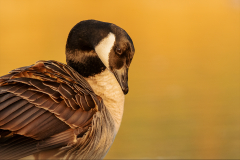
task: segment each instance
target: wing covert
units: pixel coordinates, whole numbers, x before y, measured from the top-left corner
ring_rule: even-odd
[[[100,103],[98,98],[94,93],[89,85],[84,78],[67,65],[54,61],[39,61],[33,65],[16,69],[10,72],[10,74],[0,77],[0,130],[4,131],[1,135],[0,139],[9,138],[9,134],[5,134],[9,132],[14,135],[21,135],[32,138],[36,140],[41,140],[67,132],[69,129],[78,130],[78,132],[68,132],[82,136],[88,129],[91,125],[93,115],[99,110]],[[63,143],[59,141],[57,143],[62,145]]]

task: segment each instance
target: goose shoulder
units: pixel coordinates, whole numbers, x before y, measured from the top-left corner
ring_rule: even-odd
[[[86,80],[69,66],[55,61],[38,61],[36,64],[26,67],[19,68],[12,71],[7,75],[0,77],[0,136],[0,152],[1,158],[16,159],[42,151],[54,148],[59,148],[68,145],[68,149],[61,152],[66,152],[65,157],[72,146],[80,149],[87,140],[88,138],[93,140],[92,133],[98,126],[92,126],[94,120],[95,125],[99,125],[99,120],[102,120],[102,116],[108,116],[108,112],[106,110],[101,98],[94,93],[91,87]],[[17,140],[22,140],[23,142],[17,144],[13,142]],[[108,124],[111,120],[104,122]],[[99,140],[101,136],[95,137]],[[9,153],[14,153],[10,157]],[[32,148],[29,150],[26,148]]]

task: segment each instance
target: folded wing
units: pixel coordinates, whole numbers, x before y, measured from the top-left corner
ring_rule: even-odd
[[[40,61],[33,65],[16,69],[10,72],[10,74],[0,77],[0,152],[1,158],[6,158],[15,159],[24,157],[43,150],[61,147],[73,142],[75,138],[83,135],[91,125],[93,115],[100,109],[99,100],[83,77],[76,72],[70,67],[64,64],[54,61]]]

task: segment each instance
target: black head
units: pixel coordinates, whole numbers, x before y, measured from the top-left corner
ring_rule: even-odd
[[[128,70],[135,51],[133,43],[126,31],[119,27],[113,24],[94,20],[85,20],[87,21],[82,21],[75,25],[70,32],[67,40],[66,49],[66,53],[67,63],[82,75],[82,76],[87,77],[93,76],[102,72],[106,69],[108,69],[114,74],[120,85],[125,95],[128,91]]]

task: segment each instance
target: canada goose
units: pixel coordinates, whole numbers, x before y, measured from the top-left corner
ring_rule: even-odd
[[[93,20],[87,20],[80,22],[73,27],[68,36],[66,47],[66,55],[67,65],[61,63],[56,61],[38,61],[33,65],[12,70],[9,74],[0,77],[0,159],[19,159],[30,155],[34,155],[35,159],[59,158],[66,159],[103,159],[113,142],[116,135],[119,129],[123,113],[124,103],[124,94],[128,94],[128,69],[132,60],[135,51],[133,43],[127,32],[114,24]]]

